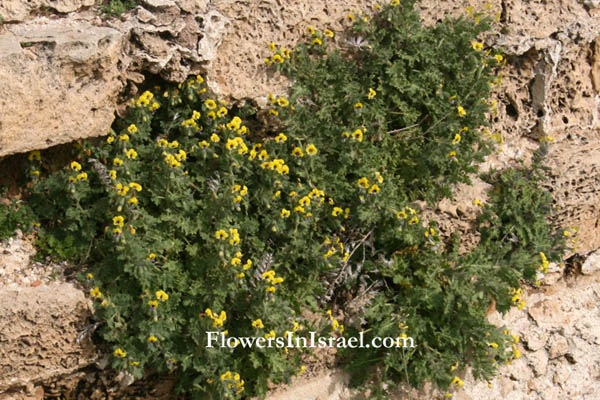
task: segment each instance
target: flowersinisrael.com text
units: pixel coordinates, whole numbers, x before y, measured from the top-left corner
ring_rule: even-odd
[[[237,337],[227,336],[224,332],[214,331],[207,331],[207,347],[234,348],[238,346],[245,348],[250,348],[254,347],[261,348],[323,348],[327,347],[346,348],[402,348],[407,347],[412,348],[416,347],[413,338],[404,335],[396,338],[388,337],[375,337],[371,340],[365,343],[363,331],[360,332],[358,337],[317,337],[317,333],[313,331],[309,332],[309,337],[302,337],[290,335],[277,337],[268,335],[255,337]]]

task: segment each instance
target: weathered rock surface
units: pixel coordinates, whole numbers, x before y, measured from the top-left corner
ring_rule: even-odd
[[[95,0],[29,0],[25,1],[21,0],[3,0],[0,4],[0,16],[2,16],[4,22],[21,22],[31,15],[50,10],[60,13],[70,13],[81,9],[87,7],[93,6],[96,2]]]
[[[265,58],[271,56],[268,44],[272,41],[281,46],[291,49],[306,32],[307,27],[311,25],[320,30],[327,28],[335,32],[343,31],[345,15],[371,9],[372,1],[360,0],[321,2],[323,1],[264,0],[252,2],[221,0],[213,0],[211,4],[232,20],[232,28],[224,35],[222,44],[218,49],[216,57],[208,69],[208,82],[213,89],[224,96],[231,96],[238,99],[249,98],[265,103],[268,92],[283,93],[287,84],[285,79],[277,77],[269,77],[266,72]]]
[[[113,119],[117,97],[123,84],[118,80],[119,73],[117,63],[121,46],[122,35],[114,29],[94,26],[86,22],[61,19],[55,20],[42,17],[23,24],[10,25],[6,31],[0,31],[0,92],[0,156],[42,148],[73,141],[80,138],[99,136],[106,134]]]
[[[83,329],[89,316],[88,303],[82,291],[67,283],[54,283],[35,287],[26,287],[14,285],[0,287],[0,318],[3,322],[0,326],[0,392],[16,386],[26,386],[34,382],[39,382],[49,378],[72,372],[89,364],[95,359],[94,349],[88,338],[78,343],[76,338]]]
[[[6,390],[25,387],[24,393],[14,393],[7,397],[0,396],[0,400],[15,399],[35,399],[41,388],[34,386],[47,379],[76,371],[94,361],[97,356],[93,345],[88,336],[79,336],[88,322],[90,315],[89,302],[81,289],[76,288],[73,284],[64,282],[60,277],[60,266],[45,266],[32,262],[32,257],[35,253],[32,244],[21,235],[0,244],[0,326],[0,394]]]

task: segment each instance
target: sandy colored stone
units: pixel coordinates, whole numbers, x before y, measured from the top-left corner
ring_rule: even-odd
[[[585,144],[563,143],[553,145],[547,157],[547,163],[550,169],[547,187],[556,202],[555,216],[559,225],[565,228],[576,227],[578,231],[576,236],[577,240],[575,251],[585,254],[600,247],[600,232],[597,227],[600,223],[600,191],[596,188],[600,187],[600,140],[594,139]],[[588,266],[596,265],[593,259]]]
[[[214,0],[210,3],[231,21],[231,28],[223,37],[215,58],[208,68],[208,80],[211,87],[223,96],[230,96],[238,99],[249,98],[265,103],[268,92],[283,94],[287,85],[286,80],[278,77],[269,78],[264,60],[272,55],[267,45],[272,41],[281,46],[291,49],[301,39],[310,24],[317,30],[330,29],[338,34],[347,25],[343,21],[347,14],[369,9],[372,2],[365,0],[333,1],[326,2],[314,0],[300,2],[291,0],[271,0],[249,1]]]
[[[89,7],[95,5],[95,0],[15,0],[2,0],[0,3],[0,14],[3,18],[4,22],[19,22],[23,21],[31,14],[45,10],[49,10],[60,13],[68,13],[73,12],[85,7]]]
[[[112,122],[118,94],[122,87],[117,66],[122,36],[115,29],[93,26],[88,23],[66,19],[58,20],[39,18],[28,23],[9,26],[8,32],[0,33],[0,87],[0,156],[48,147],[82,138],[103,135],[107,133]]]
[[[583,274],[589,275],[594,273],[600,271],[600,251],[597,251],[588,256],[588,257],[583,264],[581,269]]]
[[[549,358],[552,359],[560,357],[567,354],[569,348],[567,340],[564,336],[557,334],[553,334],[550,338],[548,342]]]
[[[533,351],[531,352],[536,352],[541,349],[545,346],[549,337],[548,333],[540,329],[533,328],[523,333],[523,340],[528,350]]]
[[[17,387],[44,380],[62,374],[70,373],[91,363],[95,357],[94,348],[88,337],[77,344],[77,337],[86,325],[90,314],[87,301],[82,291],[67,283],[56,283],[33,288],[14,285],[0,287],[0,320],[4,321],[0,327],[0,392],[12,387]]]

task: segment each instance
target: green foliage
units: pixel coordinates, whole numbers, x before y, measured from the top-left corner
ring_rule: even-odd
[[[109,16],[117,17],[121,15],[131,9],[135,8],[137,5],[137,0],[109,0],[103,4],[100,8],[103,13]]]
[[[0,240],[4,240],[14,236],[16,230],[19,229],[24,232],[27,232],[31,229],[36,227],[32,225],[31,212],[27,204],[26,204],[21,201],[12,200],[6,203],[0,200]],[[6,195],[4,190],[1,191],[0,197],[4,197]]]
[[[332,32],[314,32],[293,51],[271,47],[276,52],[267,62],[293,79],[290,99],[270,97],[269,109],[229,108],[209,95],[201,77],[190,79],[175,88],[156,88],[143,94],[130,108],[128,116],[115,122],[112,133],[99,145],[83,144],[69,167],[35,181],[28,201],[41,225],[40,244],[53,255],[91,266],[84,279],[97,303],[95,317],[103,323],[100,333],[114,351],[112,365],[141,377],[147,368],[177,374],[180,388],[203,400],[264,395],[268,383],[286,382],[301,370],[303,349],[207,347],[207,331],[227,332],[230,337],[306,336],[309,331],[351,337],[412,337],[418,347],[388,350],[371,348],[342,350],[344,364],[354,372],[355,383],[372,385],[375,395],[384,398],[387,389],[404,380],[417,387],[426,379],[444,387],[459,385],[454,375],[470,364],[477,376],[490,377],[498,363],[518,357],[510,334],[487,323],[486,312],[493,298],[501,311],[519,302],[520,279],[533,279],[536,266],[547,262],[540,252],[558,259],[564,246],[548,221],[550,199],[539,187],[540,173],[518,170],[489,175],[496,188],[480,217],[481,244],[470,253],[458,253],[459,237],[444,243],[433,220],[424,224],[416,200],[435,201],[450,194],[453,183],[464,182],[490,148],[481,130],[486,124],[488,86],[503,57],[482,50],[475,37],[489,27],[487,20],[450,19],[432,28],[422,27],[410,1],[385,6],[367,20],[360,18],[347,29],[352,45],[329,51]],[[343,327],[330,311],[328,318],[306,320],[306,309],[326,317],[325,308],[344,309],[346,298],[366,298],[357,318],[364,323]],[[247,126],[262,126],[258,135]]]

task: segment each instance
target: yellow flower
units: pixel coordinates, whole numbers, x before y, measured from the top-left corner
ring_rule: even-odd
[[[156,254],[154,253],[150,253],[147,258],[148,261],[154,261],[156,258]]]
[[[163,301],[167,301],[169,297],[167,293],[162,290],[157,290],[155,294],[157,299]]]
[[[221,107],[217,112],[217,116],[220,117],[225,117],[223,116],[227,115],[228,111],[225,107]]]
[[[90,291],[91,298],[92,297],[98,299],[102,298],[102,294],[98,287],[94,288]]]
[[[118,236],[119,235],[123,232],[122,231],[120,228],[114,228],[112,231],[114,235]]]
[[[451,385],[458,385],[459,388],[463,386],[464,385],[464,381],[459,378],[455,376],[452,382],[451,381]]]
[[[131,234],[134,235],[136,234],[136,229],[132,226],[130,225],[128,228]]]
[[[176,148],[180,145],[179,144],[177,140],[172,141],[174,142],[168,143],[168,147],[171,148]]]
[[[383,176],[378,172],[375,173],[376,179],[378,182],[378,183],[382,184],[384,180]]]
[[[380,192],[380,189],[378,185],[376,184],[375,184],[371,186],[368,191],[369,194],[376,194]]]
[[[263,329],[264,327],[264,325],[261,319],[257,319],[252,322],[252,327],[257,327],[255,328]]]
[[[125,358],[127,355],[127,353],[122,350],[123,349],[117,348],[113,353],[115,357]]]
[[[456,134],[453,140],[452,139],[452,144],[455,145],[459,143],[460,143],[462,138],[460,134]]]
[[[520,351],[519,350],[516,345],[513,345],[513,355],[515,359],[519,359],[521,355]]]
[[[495,54],[497,55],[494,55],[494,59],[499,63],[502,62],[503,58],[503,56],[499,54]]]
[[[119,137],[119,141],[125,142],[129,141],[129,135],[125,134],[120,136]]]
[[[209,99],[204,102],[204,103],[206,107],[210,110],[212,110],[216,109],[217,105],[215,101],[211,99]]]
[[[403,210],[402,211],[398,211],[396,214],[396,217],[399,219],[407,219],[408,217],[407,213]]]
[[[113,224],[116,226],[123,227],[124,225],[124,217],[122,216],[117,216],[113,217]]]
[[[343,213],[343,209],[339,207],[334,207],[332,212],[332,216],[334,216],[334,217],[339,215],[339,214]]]
[[[365,189],[369,188],[369,180],[365,177],[361,177],[357,182],[358,186]]]
[[[139,366],[140,362],[138,361],[131,361],[130,360],[129,365],[133,367]]]
[[[241,259],[237,257],[234,257],[231,261],[231,265],[236,266],[236,265],[240,265],[241,263]]]
[[[183,121],[181,124],[181,126],[186,127],[197,127],[197,123],[192,119],[190,119]]]
[[[419,222],[419,221],[418,217],[414,216],[416,217],[411,218],[408,223],[409,223],[409,225],[415,224]]]
[[[283,63],[284,61],[284,60],[279,54],[275,54],[272,58],[273,63],[274,62]]]
[[[474,41],[470,44],[472,44],[472,48],[476,51],[481,51],[483,48],[483,44],[480,42]]]
[[[142,190],[142,186],[135,182],[131,182],[129,185],[129,187],[137,191],[137,192],[141,192]]]
[[[276,142],[279,143],[283,143],[287,141],[287,137],[284,133],[280,133],[275,139]]]
[[[94,277],[95,276],[91,273],[87,273],[89,274],[86,274],[86,278],[89,279],[93,279]]]
[[[237,130],[240,129],[240,124],[241,126],[242,120],[238,117],[236,116],[226,125],[228,129],[233,129]]]
[[[106,142],[110,144],[112,143],[116,140],[115,139],[113,136],[108,136],[110,137],[107,137],[106,141],[108,141]]]
[[[196,77],[196,81],[200,84],[202,84],[204,81],[203,77],[201,75],[197,75]]]
[[[376,91],[374,89],[370,88],[367,97],[369,100],[373,99],[376,95]]]
[[[31,161],[36,160],[41,160],[41,155],[40,151],[36,150],[34,151],[33,151],[28,155],[28,159]]]
[[[230,233],[232,237],[229,241],[230,245],[235,245],[239,244],[240,240],[239,235],[237,229],[230,229]]]
[[[270,114],[274,116],[278,116],[279,113],[277,113],[279,112],[273,109],[269,109],[268,111],[269,113]]]
[[[158,307],[158,302],[156,300],[152,300],[147,302],[148,306],[152,307],[150,308],[154,308]]]
[[[160,139],[157,143],[158,146],[161,147],[166,147],[168,145],[168,141],[164,139]]]
[[[207,141],[203,140],[198,143],[198,144],[201,149],[204,149],[209,147],[210,145]]]
[[[230,371],[228,371],[221,375],[221,381],[229,380],[232,379],[232,375]]]
[[[398,6],[400,4],[399,0],[391,0],[390,5],[393,6]]]
[[[454,151],[450,152],[447,155],[448,158],[456,157],[456,152]]]
[[[332,38],[334,37],[334,32],[328,29],[325,29],[323,33],[324,33],[324,35],[329,37]]]
[[[302,206],[309,206],[310,204],[310,198],[307,196],[305,196],[299,200],[299,204]]]
[[[123,161],[122,160],[118,158],[114,158],[113,161],[113,165],[115,166],[119,166],[123,165]]]
[[[276,100],[278,105],[282,107],[287,107],[289,104],[288,100],[287,100],[284,98],[279,98]]]
[[[353,15],[351,14],[347,14],[346,18],[348,19],[350,23],[354,22],[354,18],[355,19]]]
[[[210,138],[211,141],[215,143],[219,142],[220,141],[220,137],[217,134],[213,133]]]
[[[136,158],[138,154],[137,153],[134,149],[130,149],[127,151],[125,151],[125,153],[128,159],[134,159]]]
[[[158,338],[152,335],[148,337],[147,340],[150,343],[154,343],[158,341]]]
[[[268,293],[275,293],[276,289],[276,288],[272,286],[267,288],[264,290]]]
[[[87,180],[88,176],[86,172],[83,172],[77,175],[77,180]]]
[[[301,147],[296,146],[292,151],[292,155],[299,157],[303,157],[304,155],[304,154],[301,148]]]
[[[268,152],[265,150],[260,150],[258,157],[260,161],[265,160],[269,158]]]
[[[303,213],[305,212],[305,209],[301,206],[297,206],[294,208],[294,212]]]
[[[363,134],[362,130],[358,129],[356,129],[352,134],[352,139],[359,141],[357,142],[362,142],[363,140]]]
[[[281,218],[286,218],[290,216],[290,211],[284,208],[284,209],[281,210],[280,215]]]
[[[317,45],[317,46],[322,45],[322,41],[318,38],[315,38],[312,42],[312,44]]]
[[[354,108],[357,110],[361,110],[363,108],[363,104],[360,102],[358,102],[354,104]]]
[[[135,126],[137,125],[131,124],[127,129],[128,132],[132,134],[134,134],[138,132],[138,128]]]
[[[223,240],[227,238],[229,236],[226,231],[222,230],[219,230],[215,232],[215,237],[218,239]]]
[[[264,336],[266,339],[271,338],[275,338],[276,336],[276,334],[274,330],[271,330],[270,332],[264,335]]]
[[[467,116],[465,115],[467,114],[465,110],[462,106],[458,106],[457,109],[458,115],[461,117]]]
[[[70,168],[76,171],[80,171],[82,169],[81,164],[75,161],[74,161],[70,164]]]
[[[317,154],[318,150],[313,144],[309,144],[306,148],[306,153],[311,156],[312,156]]]

